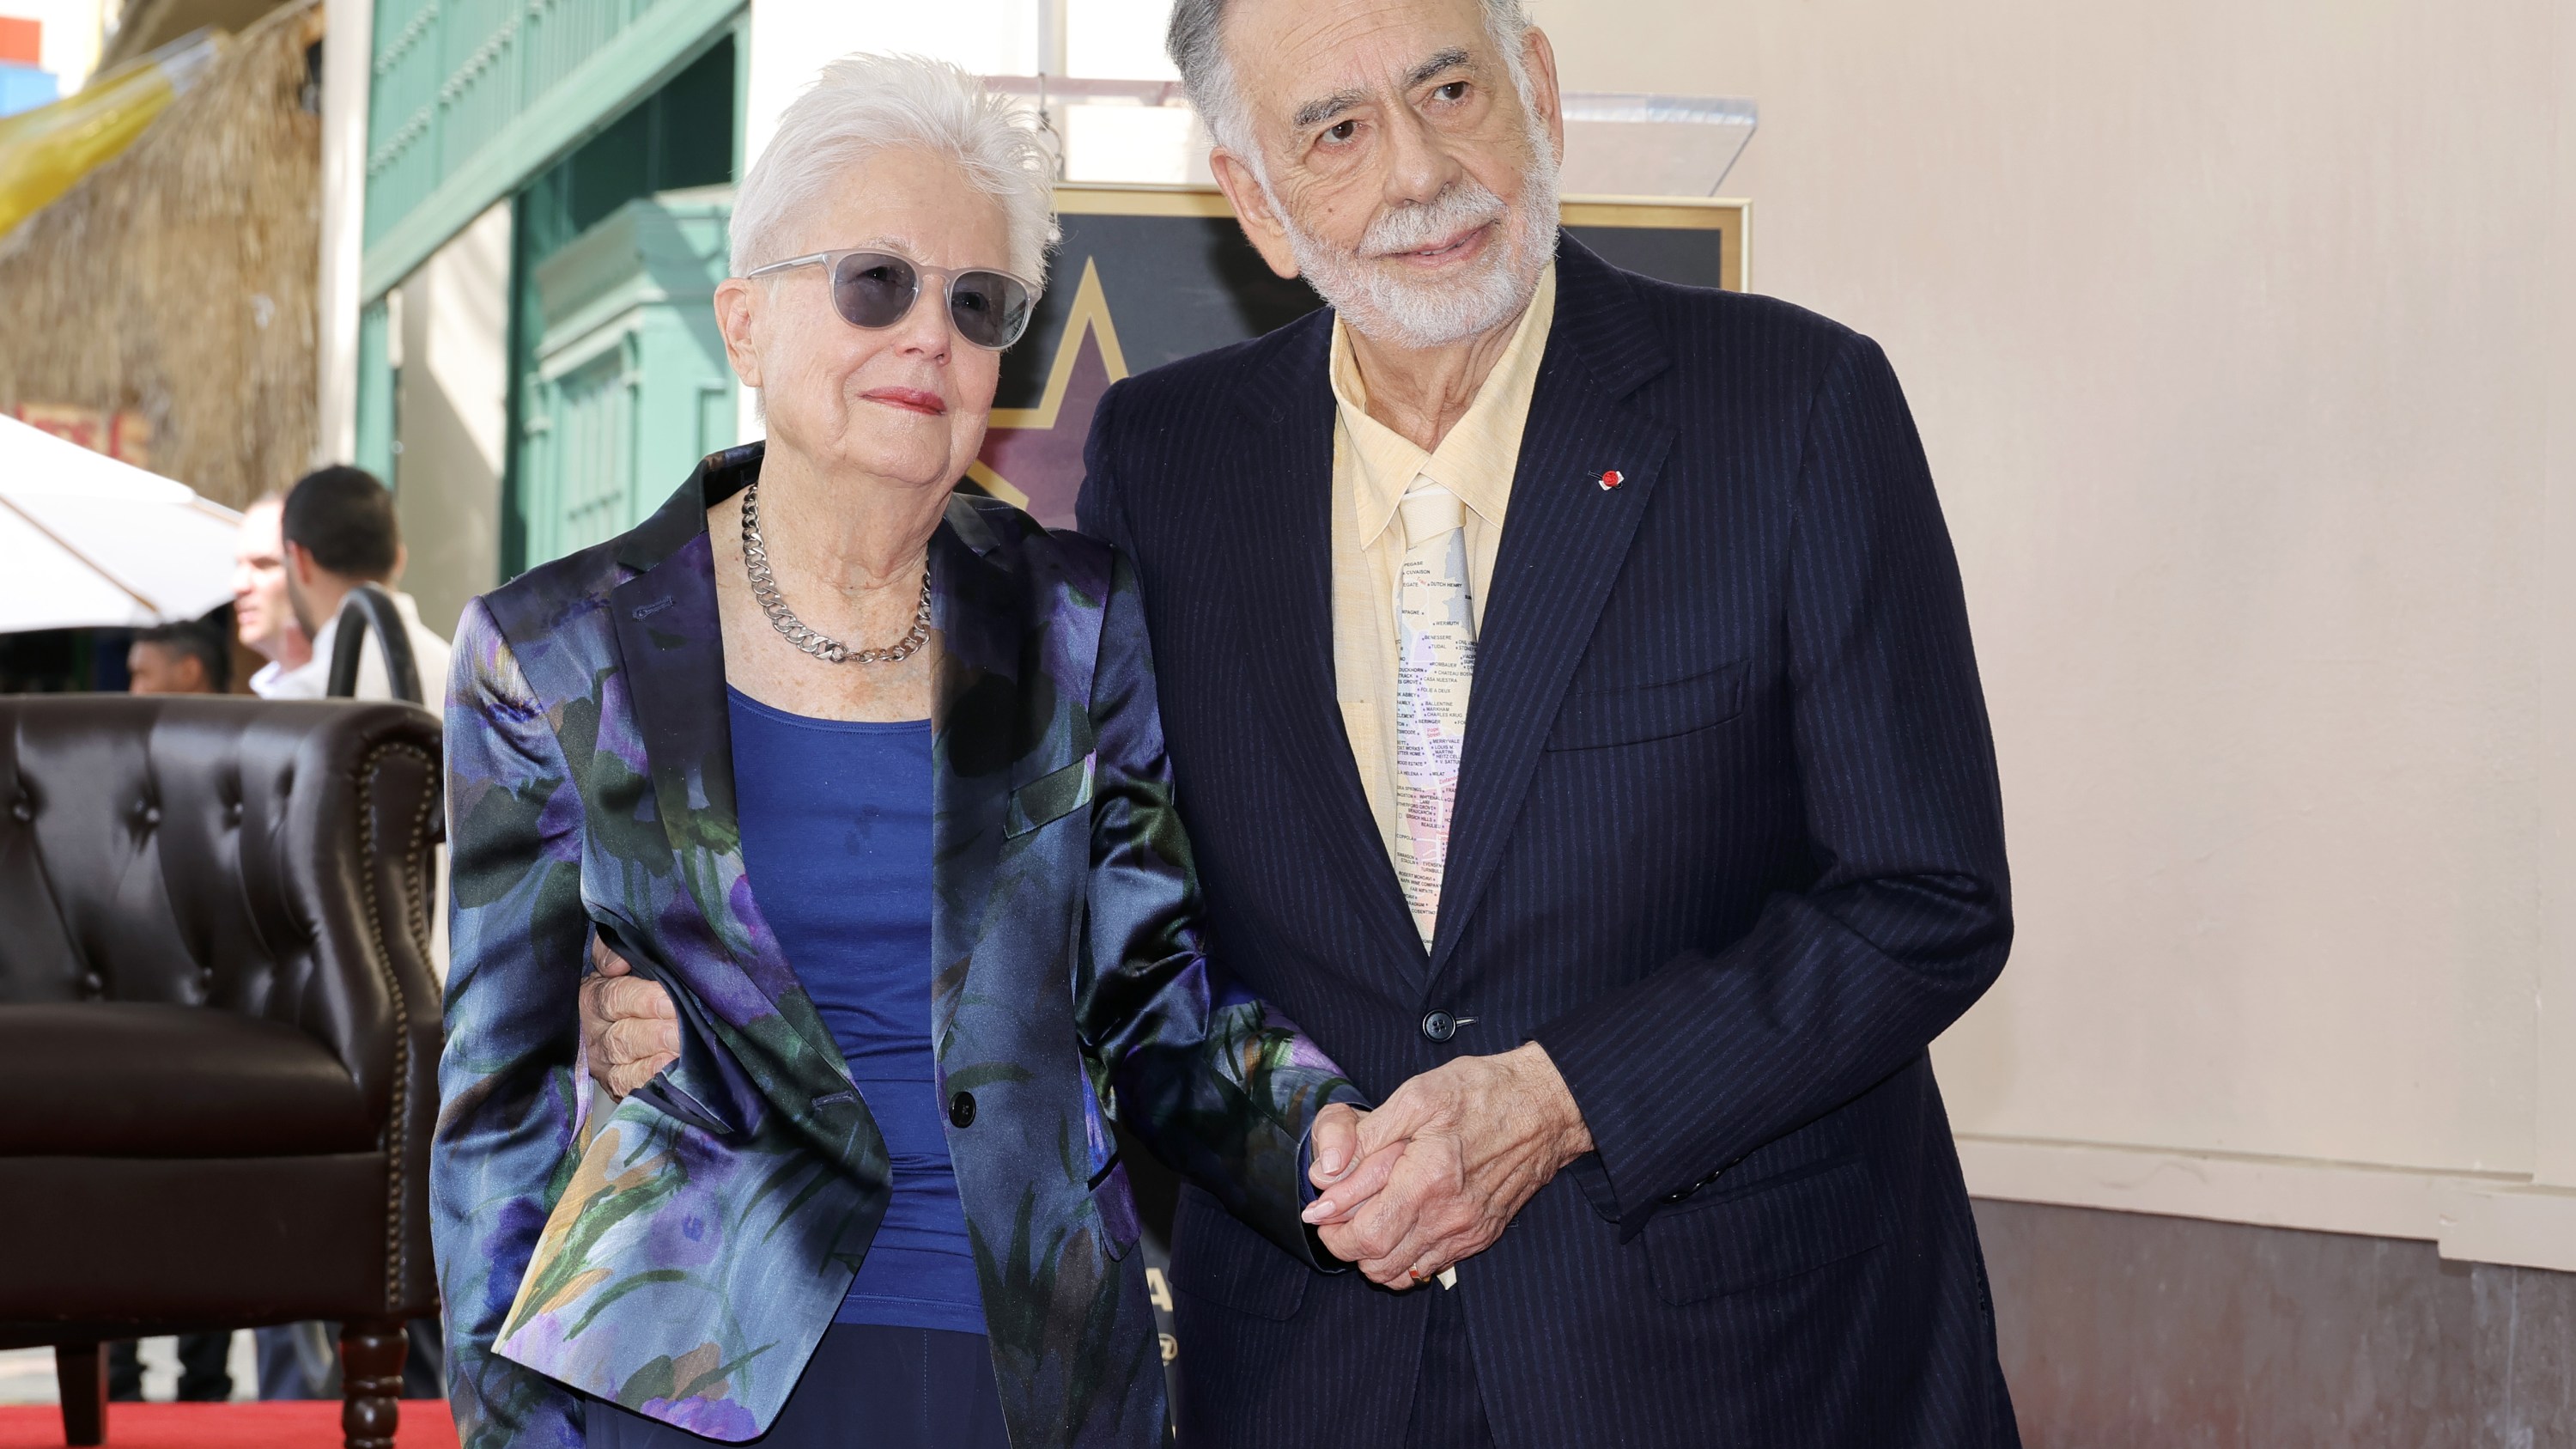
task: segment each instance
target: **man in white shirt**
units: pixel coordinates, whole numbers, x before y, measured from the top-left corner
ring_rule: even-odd
[[[342,605],[360,583],[375,583],[390,593],[405,628],[423,702],[434,711],[442,711],[451,651],[448,641],[424,627],[413,597],[394,590],[406,561],[391,491],[372,474],[351,466],[331,466],[306,475],[287,492],[278,515],[284,595],[296,622],[311,641],[309,656],[295,668],[271,667],[254,676],[253,688],[266,698],[325,698]],[[339,1395],[335,1328],[307,1323],[258,1330],[261,1398],[320,1398]],[[407,1398],[436,1393],[440,1380],[435,1323],[414,1324],[405,1375]],[[370,629],[361,658],[355,698],[394,699],[379,637]],[[447,955],[444,860],[433,879],[432,965],[443,980]]]
[[[284,495],[271,493],[253,502],[244,512],[239,530],[233,590],[235,624],[241,644],[267,661],[247,681],[252,692],[265,698],[277,692],[279,677],[302,666],[314,656],[310,641],[295,617],[286,593],[286,566],[280,524]]]
[[[312,641],[310,657],[302,666],[281,672],[262,693],[277,698],[318,698],[325,695],[342,604],[359,583],[375,583],[388,591],[404,623],[424,703],[436,710],[442,702],[450,655],[448,640],[424,627],[413,597],[393,590],[406,562],[391,492],[371,474],[353,467],[335,465],[307,475],[289,491],[281,511],[285,590],[295,618]],[[362,655],[355,693],[358,698],[393,698],[380,641],[370,636]]]

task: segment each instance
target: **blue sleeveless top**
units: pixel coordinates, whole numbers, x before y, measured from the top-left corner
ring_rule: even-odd
[[[932,730],[928,721],[879,723],[821,720],[780,711],[728,688],[742,850],[762,914],[848,1062],[855,1083],[885,1139],[893,1172],[890,1206],[835,1321],[985,1333],[980,1291],[938,1098],[931,1037],[932,944]]]

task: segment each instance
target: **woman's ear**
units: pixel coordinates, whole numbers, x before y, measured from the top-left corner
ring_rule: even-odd
[[[760,323],[761,303],[766,300],[766,291],[741,278],[729,278],[717,285],[712,302],[731,366],[744,386],[757,390],[762,386],[755,334]]]

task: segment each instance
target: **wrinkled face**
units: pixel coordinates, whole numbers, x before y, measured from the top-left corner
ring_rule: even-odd
[[[1001,354],[965,343],[953,329],[940,279],[924,276],[919,299],[897,324],[876,330],[853,326],[834,310],[827,269],[809,265],[751,281],[729,280],[719,289],[718,312],[737,373],[761,392],[771,449],[796,453],[828,476],[858,475],[929,489],[952,488],[980,449],[998,377]],[[895,148],[865,158],[795,226],[777,260],[828,250],[866,249],[893,252],[930,267],[1009,269],[1009,237],[1003,204],[972,187],[952,162],[916,148]]]
[[[287,597],[287,574],[280,531],[281,504],[274,499],[253,504],[244,514],[240,528],[232,585],[237,631],[243,645],[266,658],[274,660],[286,652],[286,637],[298,627]]]
[[[1243,0],[1229,16],[1223,38],[1261,170],[1220,153],[1217,171],[1255,243],[1281,275],[1303,275],[1360,333],[1392,344],[1427,348],[1465,340],[1519,316],[1554,250],[1561,129],[1552,53],[1540,32],[1529,31],[1520,53],[1532,93],[1525,101],[1477,0]]]
[[[130,677],[129,692],[136,695],[205,693],[211,690],[203,663],[192,655],[160,644],[137,642],[129,647],[127,662]]]

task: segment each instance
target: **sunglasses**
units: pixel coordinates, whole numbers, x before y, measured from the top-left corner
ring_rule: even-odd
[[[1015,276],[990,269],[953,270],[926,266],[890,252],[849,249],[811,254],[762,266],[745,274],[747,279],[811,264],[826,267],[835,310],[850,324],[865,329],[883,329],[900,323],[918,302],[924,276],[937,278],[943,288],[952,325],[959,336],[972,345],[993,350],[1004,350],[1024,335],[1033,311],[1035,288]]]

